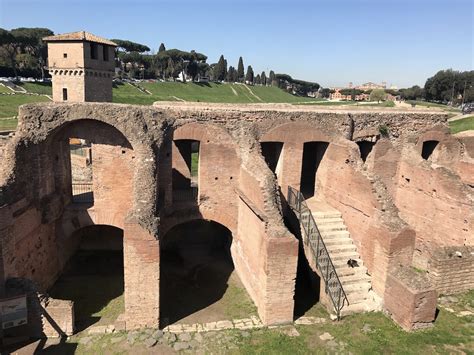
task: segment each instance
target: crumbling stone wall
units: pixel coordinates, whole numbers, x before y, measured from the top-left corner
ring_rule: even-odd
[[[318,172],[317,189],[326,200],[342,212],[351,233],[374,278],[373,286],[382,295],[384,291],[389,268],[396,263],[410,263],[415,237],[413,229],[401,218],[393,198],[396,185],[388,182],[399,170],[393,169],[385,175],[377,167],[377,159],[372,159],[373,171],[362,162],[352,137],[376,134],[384,124],[391,132],[386,140],[386,152],[395,152],[393,164],[397,167],[405,137],[446,121],[446,114],[421,113],[325,111],[317,112],[309,108],[254,106],[179,105],[167,103],[154,107],[87,103],[81,104],[24,105],[20,110],[18,132],[6,149],[0,179],[6,205],[0,208],[1,234],[4,278],[19,276],[34,280],[46,288],[54,281],[77,244],[69,236],[84,226],[100,222],[124,229],[126,327],[157,326],[159,322],[159,240],[173,225],[197,218],[211,219],[226,226],[233,234],[232,254],[237,271],[257,307],[261,318],[267,324],[291,322],[293,315],[293,298],[297,256],[297,242],[284,225],[279,189],[285,194],[287,185],[299,186],[303,143],[307,141],[324,141],[330,144]],[[194,205],[174,205],[172,184],[173,142],[177,139],[200,140],[201,146],[198,202]],[[87,209],[71,205],[70,172],[68,137],[84,138],[93,143],[94,173],[95,204]],[[261,155],[260,141],[283,141],[282,169],[276,180]],[[28,230],[19,228],[22,217],[30,221]],[[28,252],[39,244],[39,253]]]

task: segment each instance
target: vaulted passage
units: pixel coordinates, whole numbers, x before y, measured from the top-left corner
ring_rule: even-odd
[[[123,241],[123,230],[115,227],[104,225],[93,225],[79,230],[71,236],[78,245],[78,249],[68,262],[62,274],[50,290],[50,296],[57,299],[74,301],[74,315],[76,331],[81,331],[92,325],[112,325],[124,311],[124,296]]]
[[[428,160],[431,156],[438,145],[440,141],[430,140],[428,141],[423,142],[422,151],[422,157],[424,160]]]
[[[232,234],[227,228],[215,222],[203,220],[195,220],[175,226],[160,241],[160,313],[160,327],[177,322],[185,323],[208,322],[256,315],[256,311],[239,278],[235,272],[230,250],[232,239]]]
[[[301,176],[300,185],[300,190],[305,197],[309,198],[315,195],[315,184],[317,171],[320,164],[323,158],[329,143],[325,142],[304,142]]]
[[[357,146],[358,145],[361,157],[364,163],[371,152],[375,144],[375,142],[373,142],[362,140],[364,141],[361,141],[357,142]]]

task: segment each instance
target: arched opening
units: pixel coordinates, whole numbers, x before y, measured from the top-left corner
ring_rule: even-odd
[[[61,275],[48,292],[52,298],[73,301],[75,328],[76,333],[94,325],[113,325],[124,312],[124,296],[123,241],[123,230],[109,225],[91,225],[78,230],[70,237],[77,245],[76,251],[66,264]]]
[[[328,147],[329,143],[325,142],[304,142],[303,152],[302,165],[300,185],[300,190],[303,195],[307,198],[313,197],[315,194],[315,187],[317,172],[319,166]]]
[[[182,140],[173,140],[172,172],[173,200],[175,202],[190,202],[197,201],[198,193],[199,160],[200,146],[200,142],[196,140]]]
[[[368,156],[371,152],[373,148],[373,147],[376,143],[374,142],[364,140],[356,142],[359,148],[361,158],[363,161],[365,163]]]
[[[261,142],[261,146],[262,154],[267,164],[272,172],[278,175],[281,170],[281,166],[282,164],[281,159],[281,155],[283,147],[283,142]]]
[[[160,240],[160,326],[164,327],[177,321],[188,324],[200,323],[239,318],[246,318],[257,314],[255,308],[242,283],[234,270],[234,266],[230,250],[232,242],[232,233],[224,226],[216,222],[205,220],[193,220],[178,225],[169,230]]]
[[[421,155],[424,160],[428,160],[432,155],[439,143],[439,141],[435,140],[428,140],[423,142]]]
[[[116,215],[121,217],[132,207],[133,193],[133,178],[135,163],[135,155],[132,145],[124,135],[116,128],[106,123],[91,119],[81,119],[66,124],[58,128],[51,136],[51,154],[55,155],[53,166],[53,174],[56,190],[64,195],[65,200],[77,204],[82,204],[87,207],[93,204],[96,210],[107,210],[109,215]]]

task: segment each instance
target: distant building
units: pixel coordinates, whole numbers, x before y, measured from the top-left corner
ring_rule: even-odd
[[[382,89],[386,89],[387,85],[386,86],[386,82],[382,82],[381,84],[377,84],[372,82],[368,82],[356,87],[356,89],[365,90]]]
[[[52,77],[53,95],[53,101],[64,102],[83,102],[87,101],[112,102],[112,81],[115,71],[115,49],[117,45],[113,42],[84,31],[75,32],[51,36],[42,39],[48,44],[48,69]]]

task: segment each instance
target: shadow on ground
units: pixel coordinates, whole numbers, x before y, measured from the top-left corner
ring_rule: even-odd
[[[123,295],[124,289],[123,266],[123,251],[102,250],[98,251],[78,251],[75,256],[71,259],[65,271],[48,293],[54,298],[74,301],[75,323],[76,331],[79,332],[98,322],[109,324],[113,324],[120,313],[123,313]]]

